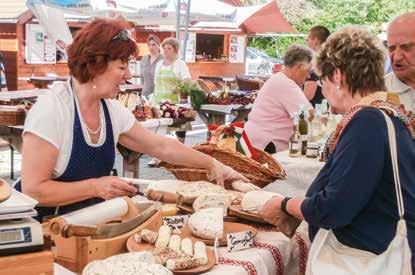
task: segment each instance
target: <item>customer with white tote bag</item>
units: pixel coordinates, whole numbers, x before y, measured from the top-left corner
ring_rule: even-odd
[[[310,239],[312,243],[309,255],[306,274],[310,275],[383,274],[411,274],[415,269],[415,115],[390,102],[392,96],[384,91],[385,85],[383,76],[384,52],[378,39],[363,28],[350,26],[331,35],[316,58],[316,66],[323,81],[323,93],[330,105],[333,112],[343,114],[343,118],[334,132],[328,140],[324,152],[326,163],[307,191],[306,197],[286,198],[275,197],[269,200],[260,211],[263,218],[272,224],[276,223],[281,212],[303,219],[308,223]]]

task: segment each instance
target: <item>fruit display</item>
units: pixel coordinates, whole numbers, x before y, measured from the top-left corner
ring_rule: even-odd
[[[179,107],[173,104],[168,100],[163,100],[160,102],[160,106],[159,108],[160,112],[160,116],[163,118],[173,118],[171,119],[180,118],[185,118],[194,117],[194,111],[190,108],[183,107]]]
[[[222,92],[217,96],[210,92],[207,96],[207,104],[226,105],[235,104],[240,105],[244,105],[253,104],[255,100],[256,96],[256,93],[254,92],[249,93],[245,95],[237,94],[228,94],[227,96]]]

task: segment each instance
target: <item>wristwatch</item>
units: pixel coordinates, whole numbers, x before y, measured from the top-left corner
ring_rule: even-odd
[[[286,208],[287,204],[287,202],[291,199],[293,198],[290,197],[286,197],[282,200],[280,208],[282,212],[286,213],[286,214],[291,216],[290,212],[289,214]]]

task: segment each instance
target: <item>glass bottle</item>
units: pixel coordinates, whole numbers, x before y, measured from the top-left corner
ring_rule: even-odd
[[[293,134],[292,135],[290,138],[289,143],[289,156],[292,157],[300,157],[301,155],[301,136],[299,130],[299,119],[297,115],[295,115],[294,118]]]
[[[299,130],[301,137],[301,154],[304,155],[306,154],[307,145],[308,137],[308,123],[305,117],[305,112],[304,108],[301,108],[300,114],[299,117]]]

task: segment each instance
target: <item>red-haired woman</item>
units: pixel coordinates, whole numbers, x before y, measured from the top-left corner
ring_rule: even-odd
[[[38,200],[40,205],[37,209],[39,214],[39,220],[46,215],[63,214],[109,199],[120,196],[133,196],[137,190],[125,181],[115,176],[109,176],[115,161],[115,147],[118,142],[128,148],[166,161],[209,170],[212,177],[220,183],[227,179],[243,177],[238,173],[208,156],[186,147],[177,141],[154,134],[141,127],[132,114],[114,99],[119,91],[119,86],[131,77],[127,60],[137,55],[137,45],[128,35],[126,22],[117,20],[96,19],[77,33],[72,44],[68,47],[68,62],[71,78],[67,83],[55,86],[51,92],[41,97],[29,112],[25,125],[23,136],[22,182],[17,184],[16,188]]]

